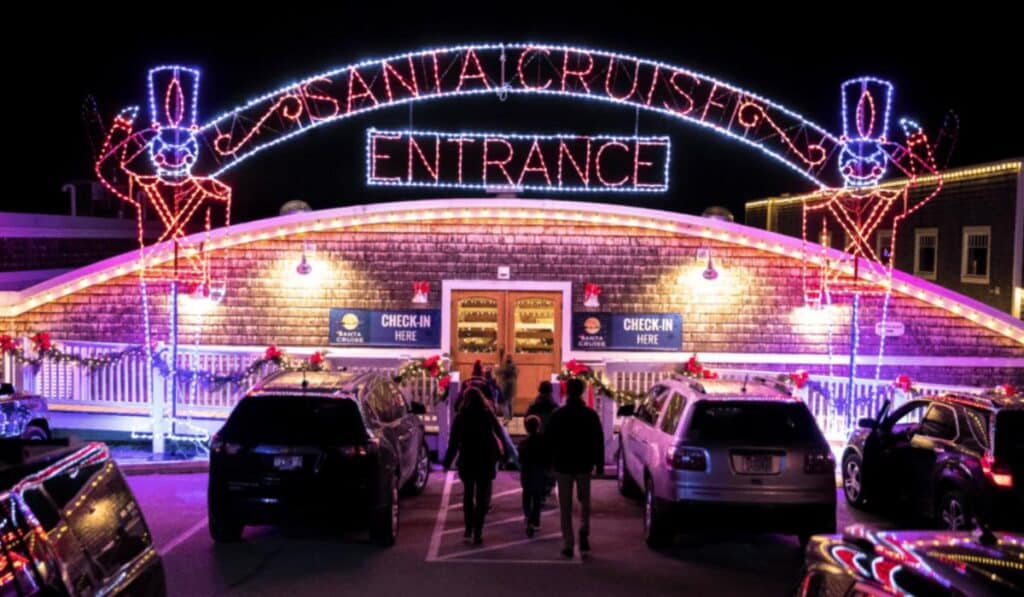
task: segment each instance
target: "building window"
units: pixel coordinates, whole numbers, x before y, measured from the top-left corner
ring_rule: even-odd
[[[914,274],[924,279],[935,280],[937,273],[937,239],[938,233],[936,228],[922,228],[915,230],[915,243]]]
[[[890,230],[880,230],[876,236],[876,255],[879,262],[888,265],[891,259],[893,232]]]
[[[990,260],[990,226],[973,226],[963,228],[962,272],[961,277],[962,282],[987,284],[989,280]]]

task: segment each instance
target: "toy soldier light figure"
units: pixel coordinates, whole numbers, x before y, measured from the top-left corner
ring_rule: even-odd
[[[805,306],[817,309],[842,294],[851,295],[850,348],[848,398],[853,396],[857,347],[860,341],[859,322],[861,297],[865,295],[881,295],[879,321],[884,330],[891,292],[897,234],[901,221],[932,199],[941,190],[942,182],[928,139],[918,124],[905,119],[899,121],[905,138],[905,146],[891,141],[888,136],[893,90],[891,82],[863,76],[846,82],[841,87],[843,132],[838,166],[845,185],[838,189],[824,189],[803,203],[803,241],[818,235],[824,245],[830,235],[830,226],[835,226],[845,233],[844,254],[836,259],[823,248],[821,255],[821,268],[809,277],[805,266],[804,284]],[[911,200],[909,192],[923,174],[934,175],[934,189]],[[877,251],[872,244],[873,235],[883,225],[892,227],[887,246]],[[846,417],[848,426],[854,404],[851,398],[841,405],[837,397],[835,414]],[[905,177],[902,181],[880,184],[890,165]],[[885,344],[884,335],[879,337],[876,379],[880,376]],[[811,229],[820,220],[821,229]]]
[[[819,281],[809,284],[808,303],[823,300],[825,294],[848,293],[887,293],[895,260],[896,235],[901,221],[934,197],[941,188],[941,176],[936,180],[934,190],[912,201],[908,193],[921,175],[939,174],[927,137],[917,124],[904,118],[900,122],[905,138],[905,146],[891,141],[888,136],[893,92],[893,85],[886,80],[864,77],[845,82],[841,88],[843,127],[842,144],[838,163],[844,186],[838,189],[824,189],[803,204],[804,240],[829,237],[831,230],[837,228],[845,232],[844,249],[847,254],[837,261],[824,259]],[[872,242],[873,234],[883,225],[891,226],[892,233],[888,245],[877,251]],[[891,165],[905,177],[903,181],[878,187]]]
[[[187,288],[209,296],[210,282],[209,258],[204,250],[205,237],[198,244],[186,238],[189,234],[209,231],[216,225],[230,224],[231,188],[212,178],[192,175],[192,169],[199,157],[197,109],[199,70],[178,66],[160,66],[149,71],[149,105],[151,126],[133,133],[133,123],[138,109],[134,107],[122,110],[115,119],[94,167],[100,181],[112,192],[135,208],[139,227],[140,256],[145,270],[143,220],[146,210],[155,212],[165,227],[156,242],[173,241],[175,250],[185,260],[180,268],[177,263],[169,280],[185,283]]]

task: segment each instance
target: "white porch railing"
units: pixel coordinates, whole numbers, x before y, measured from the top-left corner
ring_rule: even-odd
[[[877,382],[873,379],[854,379],[853,390],[854,399],[850,416],[835,413],[835,403],[848,404],[849,379],[845,377],[812,375],[806,388],[806,403],[822,429],[828,436],[840,436],[850,432],[850,423],[855,424],[860,417],[874,417],[885,399],[893,402],[890,411],[905,400],[906,396],[887,382]],[[641,363],[610,363],[603,369],[610,382],[617,389],[643,394],[659,381],[672,375],[672,369],[663,364]],[[769,371],[715,368],[722,379],[737,380],[763,378],[773,383],[781,373],[777,371]],[[914,387],[924,395],[935,395],[948,392],[981,393],[982,389],[977,387],[916,383]]]
[[[37,368],[18,363],[8,354],[3,359],[3,380],[12,382],[20,390],[44,395],[51,405],[90,406],[102,411],[148,414],[151,381],[153,393],[161,392],[170,410],[171,389],[169,380],[148,366],[143,355],[128,356],[117,364],[93,369],[70,362],[45,361]],[[180,416],[224,418],[250,386],[277,369],[276,365],[269,364],[261,367],[237,384],[228,383],[216,388],[209,388],[200,383],[178,382],[177,411]],[[179,369],[200,370],[222,375],[241,371],[263,355],[263,351],[245,348],[188,346],[180,345],[177,360]],[[328,357],[332,368],[344,367],[358,371],[373,370],[389,376],[395,375],[403,362],[399,359],[348,359]],[[428,409],[427,425],[434,423],[433,397],[437,382],[434,378],[424,377],[406,381],[403,388],[408,398],[423,403]],[[123,350],[131,345],[126,344],[62,341],[58,347],[65,353],[85,357],[93,357]],[[309,355],[297,351],[292,355],[300,359]]]
[[[148,414],[150,371],[141,355],[128,357],[116,365],[91,370],[74,364],[46,361],[37,369],[19,364],[8,354],[3,359],[3,381],[12,381],[18,389],[46,396],[53,405],[92,407],[100,411]],[[813,375],[806,391],[806,402],[825,433],[831,436],[845,435],[858,418],[873,416],[885,398],[897,403],[903,398],[889,383],[878,383],[872,379],[855,379],[853,387],[854,400],[852,413],[848,418],[835,412],[835,403],[847,403],[850,382],[847,378]],[[249,387],[277,368],[273,365],[266,365],[238,384],[226,384],[216,389],[205,388],[200,384],[179,383],[177,408],[178,416],[224,418]],[[182,369],[196,369],[225,375],[242,370],[262,355],[262,349],[221,347],[194,347],[183,345],[179,347],[178,366]],[[664,363],[631,363],[610,363],[597,367],[609,380],[613,387],[643,394],[654,384],[672,374],[671,366]],[[407,381],[403,389],[410,400],[421,402],[427,407],[426,423],[433,431],[438,428],[433,400],[437,380],[424,377]],[[349,358],[327,357],[334,368],[345,366],[351,370],[373,370],[389,376],[394,376],[404,360],[397,358]],[[95,356],[122,350],[129,346],[124,344],[65,341],[58,346],[63,352],[84,356]],[[714,369],[725,379],[763,378],[774,381],[780,372],[737,369]],[[980,393],[981,388],[921,383],[914,386],[924,394],[931,395],[950,391]],[[165,404],[170,405],[170,386],[165,377],[153,372],[152,392],[162,392]],[[290,354],[298,359],[309,355],[297,350]]]

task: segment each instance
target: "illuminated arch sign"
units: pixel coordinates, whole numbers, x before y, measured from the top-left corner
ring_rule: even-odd
[[[572,47],[525,44],[494,44],[439,48],[365,61],[317,74],[273,91],[219,116],[201,127],[198,135],[215,162],[208,170],[217,176],[255,153],[323,124],[379,109],[416,101],[469,95],[521,93],[589,99],[651,111],[697,124],[761,150],[821,187],[829,183],[822,178],[833,175],[840,140],[818,125],[777,104],[731,84],[682,67],[611,52]]]
[[[483,189],[506,188],[549,191],[662,192],[668,189],[669,137],[640,137],[490,133],[479,133],[368,129],[367,134],[367,182],[372,185],[446,187]]]

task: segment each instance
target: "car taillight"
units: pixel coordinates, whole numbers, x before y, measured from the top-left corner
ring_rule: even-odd
[[[981,462],[982,470],[984,474],[992,483],[1001,488],[1011,489],[1013,486],[1013,481],[1012,474],[1003,467],[996,465],[994,457],[988,454],[982,457]]]
[[[819,474],[834,473],[835,469],[835,459],[830,449],[826,447],[813,449],[806,453],[804,471],[809,474]]]
[[[211,453],[231,455],[235,455],[241,452],[242,448],[241,444],[229,442],[225,441],[217,435],[214,435],[211,441]]]
[[[343,446],[339,448],[341,455],[345,457],[357,457],[364,456],[368,453],[367,446],[363,445],[356,446]]]
[[[666,464],[670,467],[677,470],[700,471],[707,471],[707,456],[705,451],[699,448],[685,447],[677,447],[669,450],[666,454]]]

